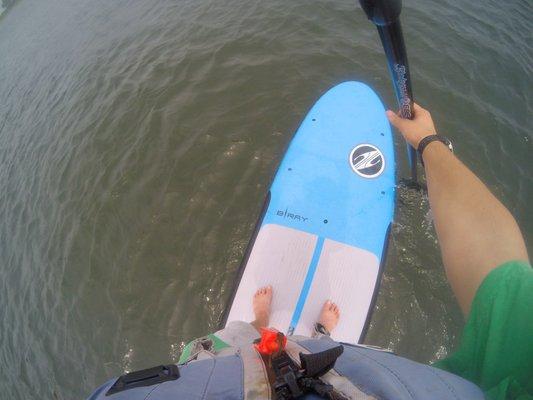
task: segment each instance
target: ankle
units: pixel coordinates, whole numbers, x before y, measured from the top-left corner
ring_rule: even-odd
[[[264,323],[265,326],[268,325],[269,319],[269,313],[267,312],[259,312],[255,313],[255,320],[261,323]]]

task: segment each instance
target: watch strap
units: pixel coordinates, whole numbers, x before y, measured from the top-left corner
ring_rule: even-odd
[[[424,165],[423,157],[422,157],[424,149],[431,143],[435,141],[439,141],[445,145],[453,152],[453,148],[451,143],[450,140],[443,136],[442,136],[435,134],[434,135],[430,135],[425,137],[419,142],[417,150],[420,160],[422,165]]]

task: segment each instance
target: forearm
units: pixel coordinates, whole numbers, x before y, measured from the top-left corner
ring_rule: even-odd
[[[526,248],[518,226],[510,213],[492,194],[485,185],[440,142],[431,142],[423,152],[430,204],[432,210],[445,268],[449,280],[464,313],[468,314],[471,302],[477,289],[487,274],[493,269],[504,262],[517,259],[528,260]]]

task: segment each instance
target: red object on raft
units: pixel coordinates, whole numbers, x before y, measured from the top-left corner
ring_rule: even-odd
[[[286,336],[282,333],[273,328],[261,328],[261,338],[259,342],[254,345],[257,350],[263,355],[271,355],[277,352],[284,350],[286,345],[287,340]]]

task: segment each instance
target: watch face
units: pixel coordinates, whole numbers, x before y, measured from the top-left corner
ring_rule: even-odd
[[[451,152],[453,152],[453,146],[451,142],[448,138],[444,137],[442,137],[443,139],[443,143],[448,147]]]

